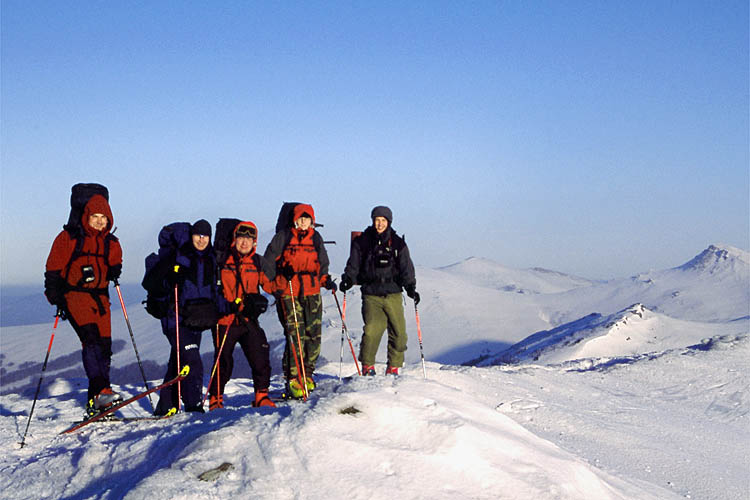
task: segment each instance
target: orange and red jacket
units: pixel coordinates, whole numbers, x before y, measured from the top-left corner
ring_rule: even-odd
[[[296,220],[305,213],[309,214],[313,220],[310,228],[304,231],[295,227],[283,230],[276,234],[269,245],[265,253],[266,260],[270,263],[275,263],[276,269],[275,290],[284,296],[291,297],[289,283],[280,270],[290,265],[294,272],[291,282],[295,296],[309,296],[319,294],[321,288],[330,277],[328,273],[329,259],[323,243],[322,237],[314,230],[314,210],[309,204],[300,204],[295,207],[293,219]]]
[[[232,243],[228,258],[221,270],[221,278],[224,296],[227,301],[233,302],[238,298],[243,299],[245,294],[259,294],[261,286],[269,295],[274,293],[274,284],[265,273],[263,256],[256,254],[257,239],[249,254],[242,256],[236,249],[236,235]],[[219,320],[219,325],[231,325],[235,319],[235,313],[224,317]],[[239,223],[234,230],[235,236],[238,227],[250,225],[255,228],[255,224],[248,221]],[[241,303],[239,312],[246,306]]]
[[[69,315],[75,324],[82,325],[90,323],[98,323],[101,336],[110,337],[108,283],[107,277],[110,267],[122,266],[122,250],[117,238],[109,233],[114,224],[110,206],[102,195],[94,195],[87,203],[84,209],[81,222],[84,232],[82,244],[76,252],[77,239],[66,230],[62,231],[55,239],[46,263],[47,275],[55,276],[57,285],[64,295]],[[98,213],[104,214],[109,222],[103,230],[98,231],[88,224],[89,216]]]

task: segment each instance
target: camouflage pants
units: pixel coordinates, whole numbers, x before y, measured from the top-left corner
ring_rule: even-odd
[[[277,303],[279,316],[286,335],[286,344],[282,364],[285,375],[288,379],[296,378],[298,373],[297,366],[289,341],[293,341],[294,354],[296,354],[298,363],[300,354],[297,339],[297,329],[299,330],[299,334],[302,345],[302,357],[306,376],[312,376],[321,350],[322,306],[321,294],[308,296],[298,297],[293,302],[296,307],[296,328],[295,324],[295,316],[291,297],[283,296]]]
[[[375,364],[375,359],[384,331],[388,329],[388,337],[387,360],[389,366],[402,367],[404,362],[404,353],[407,348],[407,337],[402,295],[400,292],[385,296],[363,295],[362,304],[362,314],[364,322],[364,333],[361,341],[360,358],[362,364],[371,366]]]

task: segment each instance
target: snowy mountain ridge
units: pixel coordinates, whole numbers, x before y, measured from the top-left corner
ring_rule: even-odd
[[[555,364],[587,358],[608,358],[626,356],[635,356],[652,352],[660,352],[694,345],[712,337],[720,337],[747,334],[749,321],[730,322],[720,327],[713,323],[703,323],[676,319],[650,310],[642,304],[638,303],[611,315],[592,314],[550,330],[538,332],[491,358],[480,362],[479,366],[508,363],[530,363]]]
[[[742,277],[747,277],[750,270],[750,252],[728,245],[710,245],[707,249],[702,252],[693,259],[682,265],[677,268],[684,271],[692,270],[711,273],[726,271],[730,270],[737,273]]]

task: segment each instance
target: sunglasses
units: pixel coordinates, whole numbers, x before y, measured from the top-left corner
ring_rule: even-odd
[[[257,231],[254,227],[246,225],[242,225],[237,229],[236,233],[236,237],[247,237],[255,239],[257,238]]]

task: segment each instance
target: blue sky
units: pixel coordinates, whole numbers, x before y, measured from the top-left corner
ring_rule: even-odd
[[[503,1],[483,2],[58,2],[2,0],[2,40],[0,280],[3,284],[40,283],[50,244],[67,219],[71,184],[94,181],[108,185],[117,228],[125,253],[124,281],[140,281],[145,254],[155,250],[158,228],[171,221],[236,217],[254,220],[260,227],[264,249],[280,205],[286,199],[313,204],[324,236],[339,243],[329,248],[335,275],[344,269],[350,231],[365,228],[373,205],[391,206],[396,230],[406,235],[415,263],[436,268],[478,255],[515,268],[539,266],[592,278],[611,278],[680,265],[714,242],[750,247],[748,76],[748,6],[746,1],[542,2]]]

